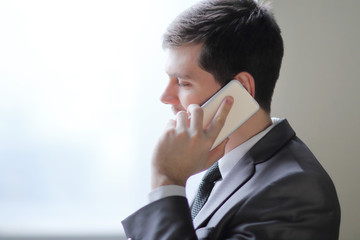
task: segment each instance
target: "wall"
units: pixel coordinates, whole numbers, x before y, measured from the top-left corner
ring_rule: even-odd
[[[272,3],[275,15],[282,30],[285,44],[285,53],[281,75],[275,93],[273,103],[273,115],[287,117],[299,136],[305,141],[331,176],[336,186],[342,210],[342,217],[340,239],[347,240],[358,239],[360,235],[358,224],[360,220],[360,210],[358,206],[360,199],[360,193],[358,183],[358,177],[360,149],[358,137],[360,133],[360,114],[359,107],[360,97],[358,93],[360,89],[359,77],[360,73],[360,50],[359,46],[360,40],[359,15],[360,1],[350,0],[341,1],[331,0],[304,0],[300,1],[276,0]]]

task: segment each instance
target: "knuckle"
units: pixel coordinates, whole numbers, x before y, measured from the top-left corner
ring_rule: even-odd
[[[202,116],[203,112],[203,110],[200,106],[196,104],[191,104],[193,105],[190,105],[189,109],[189,113],[193,116]]]
[[[177,132],[177,136],[181,138],[187,138],[189,134],[188,133],[185,129],[181,129],[183,130],[178,130]]]
[[[195,112],[193,113],[199,115],[203,114],[203,109],[201,107],[197,106],[198,107],[195,107],[193,111]]]
[[[167,136],[173,136],[176,132],[177,131],[173,128],[169,129],[165,132],[166,137]]]
[[[202,132],[200,130],[196,129],[192,131],[192,137],[195,139],[201,139],[202,137]]]
[[[218,115],[214,117],[214,123],[217,125],[223,125],[225,122],[225,117],[220,115]]]
[[[188,114],[184,111],[180,111],[177,113],[177,117],[183,117],[187,115]]]
[[[188,108],[192,110],[197,109],[201,107],[197,104],[190,104],[189,106],[190,107]]]

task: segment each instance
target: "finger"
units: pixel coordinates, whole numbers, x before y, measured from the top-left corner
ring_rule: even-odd
[[[182,130],[187,129],[188,127],[188,115],[185,111],[181,111],[177,113],[176,118],[176,128]]]
[[[170,119],[166,126],[165,127],[164,131],[165,130],[166,131],[172,129],[174,129],[176,126],[176,121],[174,119]]]
[[[222,157],[223,157],[225,153],[225,149],[227,142],[228,144],[229,139],[227,137],[224,141],[212,150],[209,153],[207,165],[208,165],[207,168],[211,166]]]
[[[203,110],[199,105],[195,104],[190,104],[188,108],[188,112],[189,112],[191,117],[190,120],[190,128],[194,130],[203,130]]]
[[[224,126],[226,118],[228,115],[232,106],[234,99],[231,97],[226,97],[222,102],[220,106],[212,120],[209,126],[206,131],[209,137],[215,140],[223,126]]]

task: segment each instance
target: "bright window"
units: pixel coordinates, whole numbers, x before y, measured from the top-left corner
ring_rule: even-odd
[[[171,20],[182,10],[193,4],[196,0],[116,1],[61,0],[47,1],[18,1],[2,0],[0,4],[0,235],[13,235],[112,234],[121,233],[122,229],[120,221],[129,214],[145,203],[149,185],[149,161],[154,143],[171,114],[168,107],[161,104],[159,98],[167,80],[163,70],[164,56],[161,46],[162,33]]]

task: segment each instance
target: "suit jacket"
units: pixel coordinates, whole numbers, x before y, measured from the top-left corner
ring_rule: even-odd
[[[253,146],[235,166],[217,189],[209,200],[192,222],[188,203],[186,198],[177,196],[169,197],[156,201],[137,211],[122,222],[127,236],[134,240],[147,239],[151,240],[220,239],[229,239],[264,240],[271,239],[306,240],[310,239],[319,240],[325,240],[338,239],[340,219],[340,208],[335,188],[329,176],[303,142],[299,139],[287,121],[283,120]]]

